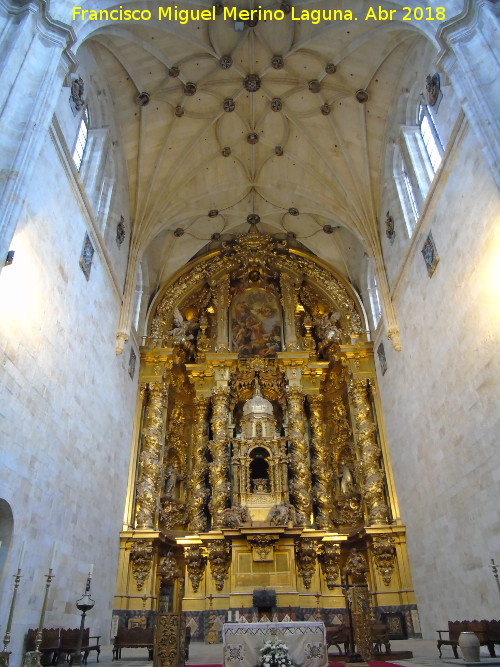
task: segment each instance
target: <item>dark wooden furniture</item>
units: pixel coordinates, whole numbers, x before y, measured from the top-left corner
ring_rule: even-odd
[[[39,649],[42,656],[41,661],[43,665],[56,665],[59,650],[60,636],[60,628],[55,628],[45,629],[42,629],[42,640]],[[38,630],[36,629],[29,629],[27,634],[26,645],[26,651],[35,651],[35,641]]]
[[[191,639],[191,628],[188,626],[186,626],[185,631],[185,660],[188,660],[189,656],[189,650]]]
[[[391,653],[391,648],[389,638],[389,626],[383,623],[372,623],[371,629],[372,633],[373,649],[374,654],[381,654],[383,644],[385,647],[385,653]]]
[[[344,644],[344,654],[347,655],[349,651],[350,639],[350,627],[344,624],[340,624],[338,625],[326,627],[326,641],[327,647],[334,645],[338,648],[339,655],[342,655],[342,650],[340,645]]]
[[[494,620],[490,621],[482,620],[480,621],[475,620],[471,621],[448,621],[448,630],[437,630],[439,637],[437,644],[440,659],[442,656],[441,646],[451,646],[455,657],[458,659],[458,640],[461,632],[474,632],[478,638],[481,646],[487,646],[489,652],[491,657],[496,657],[494,645],[500,644],[500,621]],[[442,638],[445,634],[449,635],[447,639]]]
[[[60,636],[60,644],[59,651],[67,661],[71,661],[71,659],[77,650],[80,631],[78,627],[74,629],[61,629]],[[100,636],[89,636],[89,630],[88,628],[84,630],[82,640],[81,651],[83,654],[83,663],[87,664],[88,657],[91,651],[96,651],[97,655],[97,662],[99,662],[100,646]]]
[[[150,660],[153,660],[154,637],[154,628],[138,628],[140,627],[131,628],[119,627],[114,640],[113,651],[113,660],[121,659],[121,648],[138,648],[143,647],[148,649],[148,655]]]

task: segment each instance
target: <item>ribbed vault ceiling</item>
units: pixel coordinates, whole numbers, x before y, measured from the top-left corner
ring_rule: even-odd
[[[87,39],[111,93],[127,166],[134,247],[148,259],[151,283],[161,282],[217,235],[241,233],[248,229],[247,216],[254,213],[260,217],[259,229],[276,234],[293,233],[305,245],[356,283],[365,257],[378,249],[379,207],[388,121],[402,87],[398,83],[417,41],[424,38],[409,24],[398,22],[351,21],[312,22],[292,21],[289,15],[282,21],[262,21],[237,33],[231,20],[200,21],[179,25],[172,22],[114,23],[98,29]],[[326,2],[296,2],[297,9],[350,9],[361,18],[372,4],[357,0]],[[179,8],[211,7],[199,1],[196,5],[179,0]],[[134,3],[134,8],[149,8],[154,12],[157,3]],[[248,0],[231,0],[231,5],[249,9]],[[147,92],[147,104],[140,106],[138,94]],[[261,6],[278,10],[280,3],[272,1]]]

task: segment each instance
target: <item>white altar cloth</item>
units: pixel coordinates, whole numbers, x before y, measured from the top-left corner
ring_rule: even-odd
[[[324,622],[293,622],[269,623],[225,623],[222,630],[225,667],[255,667],[259,661],[260,651],[266,641],[273,639],[280,639],[288,646],[291,659],[298,665],[302,667],[326,667],[327,663],[326,637]]]

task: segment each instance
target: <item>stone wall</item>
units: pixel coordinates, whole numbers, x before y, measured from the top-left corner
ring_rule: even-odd
[[[489,566],[491,557],[500,558],[499,483],[500,478],[498,384],[500,373],[500,316],[498,291],[500,256],[500,204],[493,178],[478,150],[476,138],[464,120],[453,154],[444,169],[429,205],[391,284],[401,333],[402,352],[397,352],[379,335],[375,347],[383,340],[389,368],[383,377],[378,366],[381,397],[402,519],[407,525],[409,553],[424,637],[434,640],[436,628],[446,627],[447,620],[498,617],[499,594]],[[429,279],[421,250],[429,230],[432,234],[441,260]]]
[[[137,368],[132,379],[129,374],[130,341],[121,356],[115,356],[115,335],[121,300],[119,280],[112,276],[101,246],[94,241],[96,251],[88,282],[78,264],[85,234],[93,228],[75,179],[68,170],[61,145],[48,133],[11,246],[15,251],[14,263],[0,273],[0,360],[1,375],[0,386],[0,493],[13,509],[14,533],[1,581],[2,625],[6,622],[18,554],[25,540],[23,575],[19,589],[11,645],[13,666],[19,664],[23,637],[27,628],[38,625],[46,574],[56,545],[53,580],[44,626],[78,627],[79,619],[74,603],[83,593],[89,564],[94,563],[92,595],[96,605],[87,618],[92,634],[101,634],[103,643],[108,643],[118,550],[118,537],[122,522],[129,465],[131,434],[137,386]]]

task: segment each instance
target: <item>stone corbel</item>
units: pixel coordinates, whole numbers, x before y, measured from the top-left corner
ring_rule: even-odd
[[[295,547],[297,566],[299,574],[303,579],[305,588],[309,589],[311,586],[312,577],[314,573],[316,565],[316,556],[317,546],[315,540],[311,538],[301,538],[296,541]]]
[[[322,542],[318,548],[318,559],[327,584],[328,589],[332,590],[340,576],[340,547],[338,544],[331,542]]]
[[[381,575],[386,586],[390,585],[392,576],[395,566],[396,548],[394,544],[394,538],[390,535],[373,535],[373,541],[372,552],[376,566]]]
[[[194,592],[197,593],[199,588],[200,583],[206,568],[207,558],[202,547],[198,545],[184,547],[185,557],[189,579],[190,579]]]
[[[132,543],[130,551],[130,562],[133,576],[136,582],[137,590],[141,591],[146,580],[151,570],[153,559],[153,547],[151,541],[147,540],[137,540]]]
[[[218,539],[216,540],[212,540],[207,543],[208,559],[210,563],[211,572],[216,584],[216,589],[219,591],[223,591],[224,583],[228,576],[231,559],[231,546],[223,539]]]

